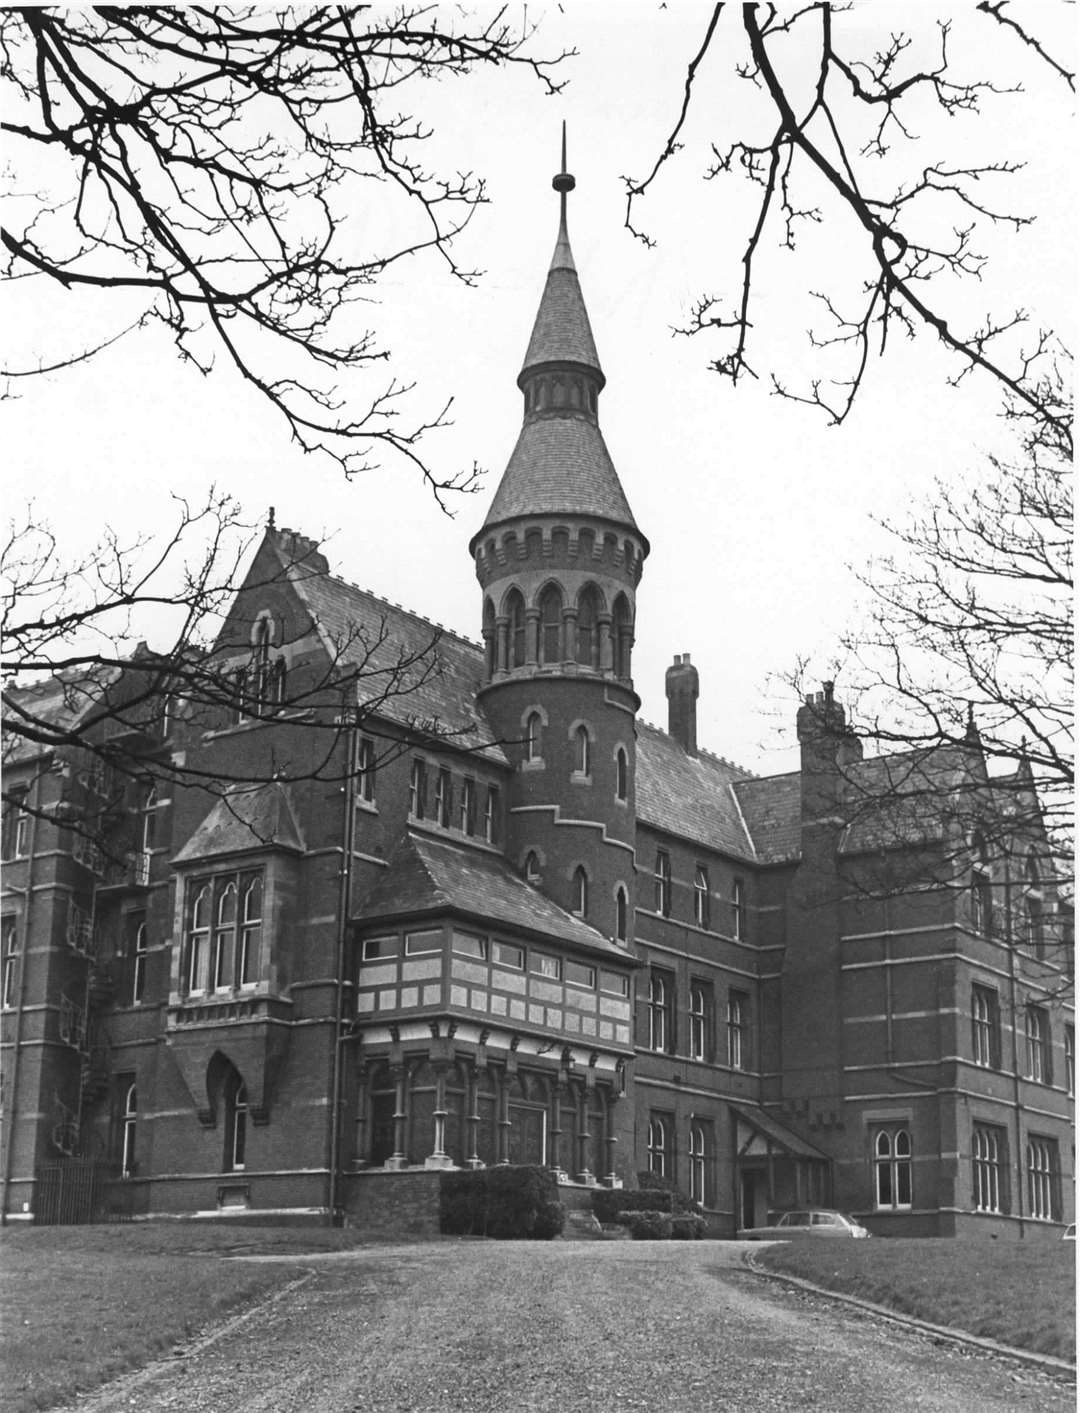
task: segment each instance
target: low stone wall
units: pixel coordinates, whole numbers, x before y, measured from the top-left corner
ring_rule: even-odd
[[[421,1170],[392,1171],[372,1170],[349,1175],[344,1181],[342,1193],[346,1225],[372,1239],[395,1240],[425,1240],[439,1237],[439,1171]]]

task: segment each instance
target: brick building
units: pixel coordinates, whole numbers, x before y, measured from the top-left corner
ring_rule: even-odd
[[[172,697],[114,712],[106,727],[146,769],[113,776],[88,752],[25,754],[10,765],[3,833],[2,982],[5,1218],[51,1220],[75,1210],[143,1214],[403,1212],[441,1166],[546,1162],[573,1188],[657,1172],[700,1200],[719,1234],[764,1222],[770,1209],[809,1203],[842,1206],[878,1232],[1054,1234],[1073,1216],[1071,937],[1040,827],[1029,780],[989,781],[976,734],[961,748],[864,760],[829,684],[798,711],[801,770],[763,779],[697,747],[697,670],[684,654],[668,669],[669,731],[641,723],[631,670],[638,589],[648,551],[600,432],[598,405],[605,382],[566,235],[567,174],[559,174],[559,237],[522,369],[523,428],[483,524],[471,540],[483,645],[464,640],[332,576],[316,543],[270,525],[214,652],[236,695],[210,715]],[[63,679],[27,689],[36,710],[74,723],[109,691],[123,705],[124,676],[90,690]],[[168,762],[183,759],[215,788],[175,781]]]

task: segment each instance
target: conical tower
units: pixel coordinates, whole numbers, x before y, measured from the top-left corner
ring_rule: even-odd
[[[562,169],[552,182],[561,199],[558,238],[518,383],[524,397],[523,427],[483,525],[470,544],[483,597],[483,633],[486,649],[485,710],[516,767],[507,852],[546,893],[611,938],[628,943],[632,928],[634,821],[634,722],[639,703],[632,680],[635,595],[649,543],[638,529],[598,425],[598,401],[605,383],[567,234],[567,196],[576,183],[567,170],[564,126]]]

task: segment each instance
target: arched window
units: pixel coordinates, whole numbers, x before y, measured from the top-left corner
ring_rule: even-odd
[[[689,1133],[690,1198],[704,1207],[706,1201],[708,1171],[707,1137],[704,1125],[698,1122],[691,1122]]]
[[[700,864],[695,867],[694,888],[694,919],[697,926],[703,929],[708,929],[710,925],[710,898],[709,879],[707,869]]]
[[[572,888],[573,906],[572,911],[582,918],[586,918],[588,911],[588,878],[584,867],[578,866],[573,872]]]
[[[612,627],[613,641],[613,662],[615,674],[619,679],[629,679],[631,675],[631,649],[633,637],[631,624],[629,603],[625,595],[619,594],[614,602]]]
[[[560,590],[555,584],[549,584],[540,596],[539,605],[539,659],[542,664],[557,664],[563,661],[562,642],[563,598]]]
[[[262,921],[262,876],[258,875],[249,881],[244,891],[239,936],[239,956],[236,970],[238,983],[242,986],[254,986],[258,979]]]
[[[261,617],[254,627],[251,679],[251,692],[256,704],[256,710],[263,709],[270,699],[271,670],[270,653],[273,637],[273,625],[270,617]]]
[[[139,846],[143,855],[148,854],[155,848],[157,810],[158,800],[157,791],[155,785],[150,785],[144,794],[140,810],[140,839]]]
[[[577,634],[576,659],[579,664],[591,667],[599,666],[598,618],[600,609],[598,590],[592,585],[587,585],[582,590],[578,598],[577,613]]]
[[[135,929],[132,948],[132,1004],[138,1004],[142,1001],[145,988],[146,966],[148,943],[147,925],[143,921]]]
[[[214,991],[229,990],[232,983],[230,963],[231,945],[235,934],[237,915],[237,886],[231,879],[221,891],[218,899],[216,925],[214,935],[212,973]]]
[[[671,863],[670,856],[666,850],[658,849],[656,855],[654,870],[654,911],[663,916],[671,915]]]
[[[206,990],[206,973],[210,942],[210,931],[212,900],[211,886],[208,881],[200,887],[193,898],[188,949],[188,962],[187,981],[189,994],[200,994]]]
[[[240,1076],[234,1072],[226,1082],[225,1095],[225,1142],[223,1167],[226,1172],[243,1171],[245,1164],[246,1134],[248,1111],[246,1088]]]
[[[497,637],[494,607],[490,599],[486,599],[483,607],[482,634],[485,651],[486,676],[490,679],[494,673],[496,666],[496,659]]]
[[[620,746],[616,751],[615,759],[616,775],[616,784],[615,795],[617,800],[626,801],[628,797],[628,757],[624,748]]]
[[[580,725],[575,728],[573,737],[574,759],[573,769],[576,774],[589,775],[591,764],[591,743],[588,730],[584,725]]]
[[[516,668],[525,665],[525,607],[523,597],[517,589],[512,589],[507,597],[506,608],[508,623],[508,636],[509,666]]]
[[[649,1171],[657,1176],[668,1177],[668,1124],[666,1119],[655,1115],[650,1117],[648,1129],[648,1157]]]
[[[524,738],[525,746],[525,760],[530,761],[538,761],[542,759],[542,731],[543,725],[542,718],[539,712],[533,711],[526,717]]]
[[[615,937],[618,942],[626,943],[628,935],[628,905],[627,892],[621,884],[616,887],[615,898]]]
[[[732,935],[737,940],[744,940],[746,936],[746,907],[743,881],[737,878],[733,881],[731,890],[732,926]]]
[[[540,881],[540,864],[538,856],[534,850],[530,850],[526,856],[524,864],[524,875],[527,882],[535,887]]]
[[[912,1156],[910,1132],[904,1127],[878,1129],[874,1138],[875,1205],[879,1210],[910,1208],[912,1204]]]
[[[131,1178],[135,1172],[135,1148],[137,1117],[137,1086],[132,1082],[125,1093],[123,1110],[121,1120],[122,1131],[121,1136],[121,1177]]]
[[[1043,900],[1041,880],[1037,857],[1034,849],[1029,849],[1025,862],[1027,887],[1024,902],[1025,926],[1025,939],[1028,945],[1033,948],[1037,957],[1042,958],[1045,950],[1045,939],[1043,921]]]
[[[650,975],[648,997],[648,1045],[651,1050],[663,1052],[669,1050],[671,1041],[669,1021],[670,1000],[667,979],[655,970]]]
[[[981,837],[976,835],[973,844],[976,861],[971,873],[969,893],[971,924],[976,933],[989,934],[992,922],[992,902],[991,881],[988,852],[985,843]]]

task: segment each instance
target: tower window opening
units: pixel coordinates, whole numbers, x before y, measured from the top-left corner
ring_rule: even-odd
[[[542,719],[539,713],[534,711],[528,715],[525,725],[525,759],[530,762],[542,760]]]
[[[590,774],[591,758],[591,743],[588,730],[584,725],[579,725],[574,731],[574,773],[586,776]]]
[[[525,629],[526,625],[524,601],[519,591],[513,590],[508,597],[507,606],[510,665],[515,668],[525,666]]]
[[[554,585],[549,585],[542,594],[539,601],[540,623],[540,663],[549,665],[561,663],[563,659],[562,642],[562,627],[563,601],[561,591]]]
[[[598,628],[599,607],[598,594],[593,585],[588,585],[582,591],[578,599],[577,614],[577,642],[576,659],[579,664],[590,667],[597,667],[599,659]]]
[[[626,801],[628,797],[628,758],[625,749],[621,746],[617,749],[615,758],[616,774],[616,799],[620,801]]]
[[[576,915],[584,919],[588,913],[588,878],[584,867],[579,866],[574,870],[573,879],[573,910]]]

